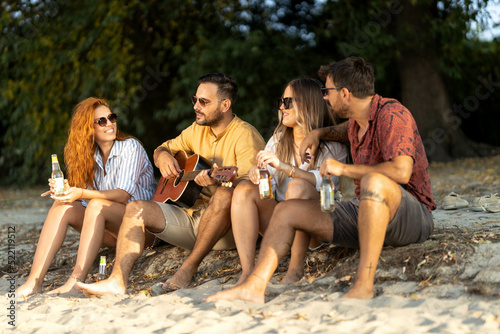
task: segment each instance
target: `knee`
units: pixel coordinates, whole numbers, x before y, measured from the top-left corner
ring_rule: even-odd
[[[258,192],[256,191],[256,187],[252,182],[248,181],[243,181],[237,185],[232,196],[232,204],[234,205],[238,205],[243,204],[248,201],[254,199],[258,196]]]
[[[360,183],[360,187],[363,188],[373,190],[377,190],[379,191],[385,188],[389,179],[385,176],[379,173],[368,173],[361,178]]]
[[[275,208],[271,219],[270,224],[272,223],[275,227],[276,225],[283,226],[291,224],[293,220],[294,212],[293,214],[294,208],[294,200],[288,201],[283,201],[277,204]]]
[[[88,202],[86,210],[88,212],[90,212],[88,211],[97,213],[101,212],[102,209],[104,205],[104,200],[98,199],[92,199]]]
[[[288,184],[285,195],[286,199],[309,199],[311,190],[312,190],[313,186],[307,181],[303,179],[292,179]]]
[[[124,220],[126,219],[128,221],[132,220],[136,220],[141,217],[144,211],[145,203],[149,202],[148,201],[144,201],[138,200],[140,201],[132,201],[127,204],[125,209]]]
[[[231,202],[234,190],[234,188],[219,186],[215,192],[212,196],[210,200],[209,205],[219,209],[220,210],[229,209],[231,206]]]

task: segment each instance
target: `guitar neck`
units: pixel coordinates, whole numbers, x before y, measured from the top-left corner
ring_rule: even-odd
[[[194,180],[197,175],[204,170],[196,170],[194,171],[189,171],[185,172],[180,181],[181,182],[190,181]]]

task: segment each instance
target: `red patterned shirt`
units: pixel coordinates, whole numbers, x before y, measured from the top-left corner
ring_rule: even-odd
[[[372,100],[369,117],[369,126],[364,136],[358,141],[359,126],[353,119],[349,120],[348,134],[351,145],[351,152],[354,164],[367,165],[374,165],[391,160],[395,157],[403,155],[412,157],[414,162],[411,176],[408,184],[402,186],[422,203],[431,211],[437,208],[433,200],[427,159],[422,141],[415,121],[409,110],[398,101],[394,99],[384,98],[376,94]],[[356,187],[355,191],[358,198],[360,191],[359,180],[355,180]]]

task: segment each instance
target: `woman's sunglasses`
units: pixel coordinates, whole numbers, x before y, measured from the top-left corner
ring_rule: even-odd
[[[282,98],[278,99],[278,109],[280,109],[282,104],[283,104],[285,109],[291,109],[293,106],[293,102],[294,98],[290,97],[285,97],[287,98]]]
[[[104,127],[107,125],[107,121],[108,119],[111,123],[115,123],[117,119],[117,115],[116,113],[112,113],[105,117],[101,117],[94,121],[94,123],[97,123],[100,127]]]

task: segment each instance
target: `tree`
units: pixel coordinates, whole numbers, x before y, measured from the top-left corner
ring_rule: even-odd
[[[327,2],[323,15],[324,24],[318,29],[318,46],[340,58],[355,55],[362,56],[374,65],[377,78],[382,84],[382,88],[377,90],[400,98],[413,114],[423,138],[428,157],[432,160],[449,160],[456,157],[491,154],[491,150],[486,149],[467,139],[461,128],[462,113],[454,107],[446,84],[447,78],[460,79],[463,73],[460,66],[466,62],[463,52],[464,45],[470,41],[471,22],[485,20],[484,9],[488,1],[448,1],[426,0],[419,1],[409,0],[368,0],[352,2],[342,0]],[[331,45],[331,41],[337,41],[336,45]]]
[[[259,1],[237,2],[226,0],[210,1],[206,0],[138,1],[103,1],[88,0],[78,3],[60,0],[31,2],[1,1],[0,71],[5,75],[0,83],[0,115],[5,133],[2,138],[0,169],[3,175],[2,183],[13,183],[22,179],[22,185],[45,181],[50,171],[49,157],[51,153],[61,153],[66,138],[72,107],[79,101],[89,96],[103,97],[109,101],[113,110],[119,114],[120,128],[140,138],[149,153],[164,140],[171,138],[193,121],[193,111],[189,97],[195,92],[198,77],[209,72],[224,72],[236,78],[240,87],[239,99],[234,110],[240,117],[250,120],[268,139],[274,126],[273,100],[280,95],[286,82],[299,75],[310,65],[303,56],[308,40],[301,32],[279,23],[281,15],[275,15],[274,10],[284,13],[291,23],[312,22],[312,16],[303,14],[311,6],[316,6],[314,1],[283,1],[267,5]]]

